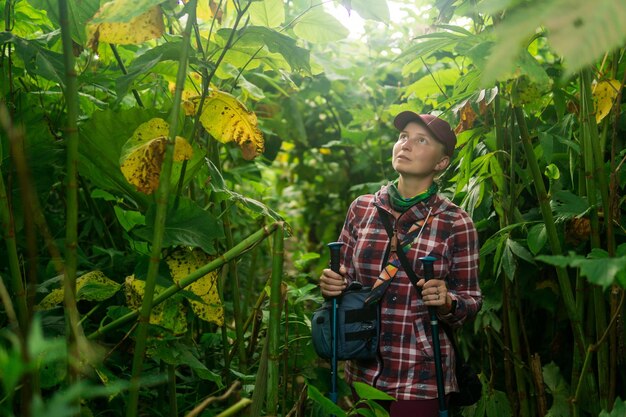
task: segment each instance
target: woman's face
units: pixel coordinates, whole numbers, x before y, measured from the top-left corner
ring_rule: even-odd
[[[392,163],[394,169],[400,174],[404,176],[427,177],[433,176],[442,171],[449,165],[449,158],[445,153],[444,145],[432,137],[432,136],[424,126],[416,122],[409,122],[400,133],[398,139],[393,148]]]

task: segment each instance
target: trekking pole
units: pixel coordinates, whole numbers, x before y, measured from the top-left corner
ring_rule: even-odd
[[[437,385],[439,412],[439,417],[448,417],[449,415],[446,404],[441,355],[439,336],[439,325],[436,311],[436,307],[428,307],[433,339],[433,346],[435,365]],[[430,256],[419,258],[422,263],[424,271],[424,277],[426,281],[434,277],[434,270],[433,265],[437,258]]]
[[[338,399],[337,380],[337,305],[337,297],[332,297],[331,325],[331,390],[329,395],[331,400],[336,404]],[[330,251],[330,267],[332,271],[339,273],[340,267],[340,250],[343,245],[343,242],[332,242],[327,245]]]

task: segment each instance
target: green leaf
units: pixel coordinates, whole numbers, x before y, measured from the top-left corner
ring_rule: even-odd
[[[578,217],[585,214],[590,208],[586,198],[580,197],[567,190],[560,190],[553,194],[550,204],[556,218],[561,221],[575,217]]]
[[[254,25],[265,26],[271,28],[278,27],[284,23],[285,19],[285,5],[283,0],[262,0],[264,1],[253,2],[248,9],[250,16],[250,22]]]
[[[299,37],[307,41],[314,43],[326,43],[345,39],[349,33],[348,29],[341,24],[336,18],[322,10],[323,9],[319,7],[310,10],[298,19],[293,29],[295,34]]]
[[[178,207],[174,209],[173,202],[170,202],[168,209],[168,215],[166,219],[163,238],[163,247],[169,247],[179,245],[198,247],[208,254],[213,254],[216,252],[215,245],[215,241],[224,237],[224,233],[221,223],[210,213],[204,210],[193,201],[186,198],[180,199]],[[151,206],[146,215],[146,222],[148,226],[134,230],[134,234],[148,242],[152,240],[154,231],[153,227],[155,219],[156,205]]]
[[[523,246],[517,242],[511,239],[507,239],[507,245],[512,252],[518,257],[532,264],[535,264],[533,257],[529,251]]]
[[[587,277],[589,282],[606,288],[611,285],[619,274],[626,269],[626,256],[617,258],[610,258],[604,257],[602,258],[588,259],[570,252],[569,256],[555,255],[541,255],[535,258],[548,264],[564,268],[567,267],[579,268],[581,275]]]
[[[487,400],[485,409],[487,417],[505,417],[512,416],[511,406],[509,401],[505,393],[501,391],[495,391]]]
[[[148,354],[154,358],[161,360],[170,365],[185,365],[192,369],[200,378],[217,383],[218,387],[223,387],[222,377],[208,369],[197,357],[197,352],[193,351],[190,347],[184,344],[167,340],[163,341],[155,339],[155,346],[148,350]]]
[[[243,28],[241,42],[252,42],[252,44],[263,43],[266,45],[269,51],[280,54],[294,71],[304,71],[310,74],[310,52],[306,49],[298,47],[295,40],[272,29],[266,27],[256,26],[251,26],[244,29]]]
[[[82,0],[78,1],[68,1],[69,21],[72,39],[80,45],[86,45],[86,37],[85,28],[86,24],[93,16],[100,6],[100,0]],[[45,10],[49,19],[58,27],[60,27],[60,23],[58,1],[42,0],[28,0],[34,7],[40,10]]]
[[[390,15],[389,8],[386,1],[382,0],[351,0],[350,7],[360,15],[364,19],[369,19],[385,23],[389,23]]]
[[[375,388],[370,385],[359,382],[354,382],[353,386],[357,394],[361,399],[375,400],[394,400],[394,398],[387,394]]]
[[[535,225],[531,227],[528,233],[527,239],[527,243],[530,250],[534,255],[538,254],[542,250],[545,245],[547,241],[547,235],[546,228],[544,223],[540,223]]]
[[[569,401],[570,391],[567,383],[561,374],[558,366],[553,361],[543,367],[542,374],[545,383],[553,397],[552,405],[546,416],[551,417],[570,417],[569,406]]]
[[[321,406],[325,413],[325,415],[333,415],[336,417],[346,417],[347,415],[339,406],[335,404],[329,399],[325,397],[321,394],[317,388],[310,384],[308,384],[307,389],[308,398]]]
[[[51,51],[47,46],[45,41],[50,41],[45,38],[41,40],[27,40],[13,35],[9,32],[0,32],[0,44],[6,43],[10,42],[14,44],[16,54],[23,60],[25,68],[31,75],[38,75],[44,78],[55,82],[63,86],[65,79],[65,72],[64,68],[63,55],[59,53]]]
[[[613,409],[610,413],[605,410],[602,411],[599,415],[599,417],[621,417],[626,415],[626,401],[621,400],[621,398],[617,397],[613,405]]]

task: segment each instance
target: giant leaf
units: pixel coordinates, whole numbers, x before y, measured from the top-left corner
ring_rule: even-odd
[[[318,7],[308,11],[298,19],[293,28],[295,34],[299,37],[307,41],[314,43],[326,43],[345,39],[349,33],[348,29],[341,24],[335,17],[325,12],[322,8]]]
[[[173,340],[168,340],[154,339],[152,346],[148,347],[147,354],[156,359],[161,360],[170,365],[185,365],[196,372],[199,377],[203,379],[215,382],[221,387],[223,384],[220,376],[207,368],[197,357],[198,353],[188,344]]]
[[[200,319],[217,324],[219,326],[224,325],[224,310],[219,295],[217,285],[218,271],[211,271],[185,288],[187,290],[198,296],[203,301],[189,300],[189,301],[194,312]],[[167,257],[165,260],[170,269],[174,282],[179,283],[184,278],[209,262],[211,258],[203,252],[197,249],[191,250],[179,248]]]
[[[160,0],[109,0],[104,2],[92,20],[92,24],[119,22],[130,22],[135,18],[153,9],[164,1]]]
[[[250,160],[264,152],[264,141],[262,133],[258,127],[256,114],[246,109],[246,107],[233,96],[224,92],[218,91],[212,91],[205,101],[200,120],[205,129],[220,142],[225,143],[233,141],[241,147],[244,159]]]
[[[507,13],[507,18],[499,24],[495,32],[498,41],[493,47],[485,68],[483,80],[485,84],[490,84],[511,69],[520,51],[526,48],[526,40],[535,34],[538,27],[545,26],[550,43],[560,55],[564,57],[566,67],[565,76],[569,76],[581,68],[591,63],[608,51],[623,44],[626,34],[623,29],[626,25],[626,1],[600,0],[592,2],[585,0],[551,0],[549,1],[534,2],[532,7],[519,7]]]
[[[590,208],[590,207],[586,199],[578,196],[567,190],[560,190],[553,194],[550,204],[557,220],[563,220],[584,215]]]
[[[157,117],[139,125],[132,136],[124,145],[120,159],[120,166],[125,178],[140,191],[149,194],[153,193],[158,187],[160,179],[161,168],[167,144],[169,131],[169,124],[164,120]],[[182,161],[191,159],[193,152],[191,145],[182,137],[175,137],[174,161]]]
[[[181,198],[178,203],[178,207],[174,207],[174,203],[170,202],[164,228],[163,242],[161,246],[165,247],[181,245],[185,246],[198,247],[207,253],[211,254],[215,254],[215,240],[223,238],[224,234],[221,225],[215,217],[209,212],[203,209],[190,199]],[[146,222],[149,226],[137,228],[132,232],[137,236],[149,242],[152,238],[154,231],[153,226],[155,219],[156,206],[151,206],[146,215]]]

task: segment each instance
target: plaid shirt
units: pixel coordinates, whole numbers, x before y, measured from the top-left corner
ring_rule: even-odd
[[[345,372],[348,383],[359,381],[372,385],[399,400],[431,399],[438,397],[429,313],[404,270],[400,268],[380,302],[381,314],[381,325],[378,360],[346,362]],[[418,258],[430,255],[438,259],[434,264],[434,278],[445,279],[450,297],[458,302],[454,314],[440,315],[438,319],[456,328],[476,315],[483,303],[478,281],[479,242],[472,220],[466,212],[446,198],[435,195],[426,202],[418,203],[400,216],[394,224],[400,243],[412,224],[426,217],[430,207],[432,220],[427,223],[418,242],[407,253],[407,257],[413,264],[419,278],[423,275],[421,263]],[[375,204],[391,212],[386,185],[374,195],[365,195],[358,198],[351,204],[339,239],[343,244],[342,262],[347,270],[348,281],[356,280],[367,286],[373,285],[382,268],[383,256],[389,243],[389,238],[380,219]],[[440,326],[439,331],[443,372],[446,392],[458,391],[455,375],[454,351],[446,334]]]

